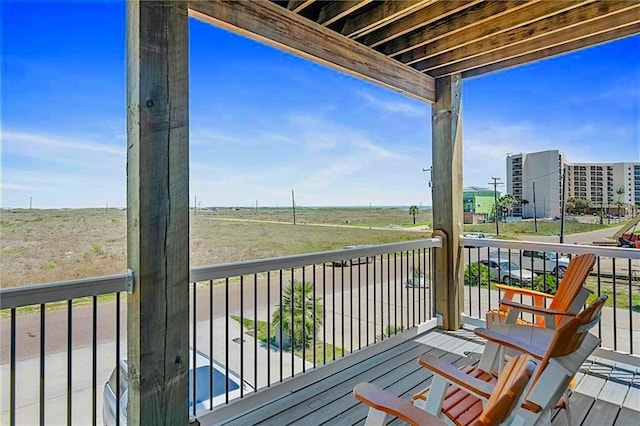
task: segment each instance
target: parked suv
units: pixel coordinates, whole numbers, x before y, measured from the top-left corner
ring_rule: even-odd
[[[524,267],[531,269],[536,272],[542,273],[543,271],[557,275],[558,278],[562,278],[564,275],[571,259],[561,256],[560,258],[556,253],[550,252],[523,250],[522,253],[522,263]]]

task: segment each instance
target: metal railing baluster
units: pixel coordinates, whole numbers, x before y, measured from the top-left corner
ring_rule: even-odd
[[[46,304],[40,304],[40,334],[41,332],[40,341],[40,367],[39,400],[39,421],[41,426],[45,424],[45,358],[46,354],[45,347],[46,325],[45,316],[46,308]],[[94,365],[94,378],[95,376],[95,367]],[[94,401],[95,403],[95,396]]]
[[[72,331],[72,300],[68,300],[67,303],[67,425],[70,426],[72,425],[72,342],[73,338]]]

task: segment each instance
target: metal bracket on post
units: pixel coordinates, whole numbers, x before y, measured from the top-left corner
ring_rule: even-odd
[[[126,278],[126,289],[127,293],[131,294],[133,290],[134,280],[134,274],[132,270],[128,268]]]

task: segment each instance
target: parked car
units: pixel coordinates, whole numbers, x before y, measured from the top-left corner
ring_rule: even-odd
[[[481,232],[470,232],[465,234],[464,233],[464,237],[469,238],[487,238],[485,234]]]
[[[356,265],[370,263],[374,260],[372,256],[365,256],[356,258],[339,260],[333,261],[333,266],[343,266]],[[343,249],[347,249],[362,248],[369,247],[372,245],[350,245],[348,246],[344,246]]]
[[[526,267],[528,267],[534,271],[540,273],[546,272],[547,273],[557,274],[558,278],[562,278],[564,275],[571,259],[563,256],[559,256],[555,253],[551,252],[538,251],[522,250],[522,264]]]
[[[209,357],[199,351],[196,351],[196,394],[194,399],[193,392],[193,378],[194,370],[193,365],[190,366],[189,375],[189,407],[185,407],[191,413],[195,402],[197,411],[211,408],[225,402],[225,377],[226,373],[224,365],[214,360],[212,369]],[[120,360],[120,387],[117,398],[120,403],[116,403],[115,389],[116,385],[116,368],[112,373],[103,390],[103,423],[107,426],[116,425],[116,407],[120,418],[119,425],[126,425],[126,420],[128,399],[127,360]],[[230,369],[228,379],[229,400],[240,396],[241,381],[239,376]],[[247,391],[253,390],[250,384],[243,382],[243,388]],[[209,376],[213,382],[213,398],[210,394]],[[189,359],[191,365],[193,362],[193,350],[190,349]]]
[[[481,260],[479,263],[488,267],[491,279],[496,281],[500,281],[505,284],[515,285],[530,284],[536,275],[530,270],[522,268],[516,263],[506,258],[491,257],[487,260]]]

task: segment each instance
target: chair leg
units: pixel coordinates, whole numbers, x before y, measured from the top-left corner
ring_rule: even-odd
[[[572,425],[570,407],[569,395],[569,391],[567,390],[566,389],[563,396],[565,404],[565,414],[567,422],[567,425],[570,426]]]
[[[387,422],[388,414],[382,411],[374,409],[375,408],[370,408],[365,423],[366,426],[384,426]]]

